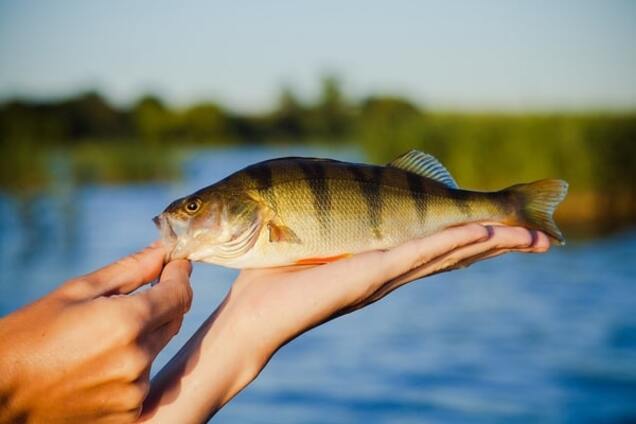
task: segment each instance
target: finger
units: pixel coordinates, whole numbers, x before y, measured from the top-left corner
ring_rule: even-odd
[[[305,281],[320,281],[322,284],[298,284],[288,285],[286,291],[299,292],[298,296],[314,299],[317,310],[322,304],[340,310],[347,310],[350,306],[363,302],[387,282],[444,253],[463,245],[477,242],[488,237],[488,230],[477,223],[445,230],[439,233],[417,240],[408,242],[398,247],[385,252],[376,251],[364,253],[323,266],[316,267],[305,270]],[[348,284],[341,284],[344,280]]]
[[[143,329],[155,329],[172,320],[185,314],[190,309],[192,298],[192,291],[189,281],[192,268],[190,262],[186,260],[175,260],[165,266],[160,277],[159,283],[147,290],[122,299],[123,302],[128,302],[131,308],[136,308],[143,320]]]
[[[476,262],[483,260],[492,258],[507,253],[515,252],[524,253],[543,253],[550,249],[550,242],[548,237],[543,233],[530,231],[535,234],[533,242],[529,247],[512,249],[506,248],[495,249],[480,255],[462,260],[451,269],[457,269],[469,266]]]
[[[494,256],[496,252],[504,253],[512,250],[521,251],[529,251],[543,249],[547,238],[544,234],[539,238],[539,233],[533,232],[521,227],[494,226],[489,228],[492,235],[488,240],[459,248],[435,259],[397,278],[392,284],[398,286],[434,273],[465,266],[479,260]]]
[[[458,248],[398,277],[379,288],[369,299],[370,303],[377,301],[401,286],[418,279],[438,273],[465,267],[477,261],[513,251],[539,251],[545,248],[544,244],[547,239],[544,234],[540,244],[537,244],[538,234],[531,232],[524,228],[516,227],[495,226],[489,228],[491,236],[488,240]]]
[[[146,351],[150,354],[153,360],[158,354],[170,341],[178,333],[181,328],[183,320],[183,316],[178,316],[178,317],[164,324],[155,330],[148,334],[141,340],[141,344]]]
[[[164,247],[160,243],[156,243],[141,251],[121,259],[96,271],[85,276],[80,279],[88,282],[91,288],[93,296],[116,294],[127,294],[148,283],[157,278],[160,274],[164,263],[165,253]]]
[[[491,238],[492,228],[477,224],[470,224],[449,228],[427,237],[408,242],[386,252],[384,263],[380,264],[383,268],[383,279],[390,280],[419,267],[460,248],[466,246],[477,245]]]

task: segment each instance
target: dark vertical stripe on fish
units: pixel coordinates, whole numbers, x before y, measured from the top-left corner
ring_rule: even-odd
[[[323,164],[318,161],[299,161],[298,164],[305,176],[308,185],[313,197],[313,204],[317,217],[319,223],[324,233],[328,234],[330,230],[330,220],[332,204],[331,203],[331,196],[326,176],[326,170]]]
[[[273,192],[273,182],[272,169],[268,163],[264,163],[259,166],[250,167],[245,170],[247,174],[256,184],[257,189],[267,202],[268,202],[270,207],[275,211],[277,211],[277,205],[276,198]]]
[[[271,188],[272,183],[272,171],[270,167],[266,162],[257,166],[252,166],[247,168],[246,172],[255,182],[259,190],[263,190]]]
[[[450,189],[449,192],[450,197],[452,198],[456,206],[465,217],[470,217],[472,214],[472,209],[470,204],[471,196],[471,192],[464,190],[458,190]]]
[[[427,205],[425,193],[423,191],[422,177],[410,172],[406,173],[407,182],[411,198],[412,198],[417,215],[419,220],[421,224],[425,223],[427,212]]]
[[[380,228],[381,224],[382,200],[380,191],[383,174],[383,168],[379,167],[374,167],[370,169],[366,167],[365,168],[355,165],[349,165],[348,169],[358,183],[360,192],[366,203],[367,211],[368,223],[374,234],[377,239],[381,239],[382,236]]]

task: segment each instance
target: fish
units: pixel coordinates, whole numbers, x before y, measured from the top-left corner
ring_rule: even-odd
[[[174,201],[153,219],[168,250],[168,259],[186,259],[241,269],[324,264],[366,251],[388,249],[412,239],[424,237],[449,227],[475,222],[494,222],[506,225],[516,225],[543,232],[556,244],[565,244],[565,238],[553,220],[554,210],[567,194],[568,183],[558,179],[545,179],[525,184],[516,184],[499,191],[489,192],[461,190],[448,170],[432,155],[412,149],[384,166],[317,158],[287,157],[264,161],[246,167],[209,186]]]

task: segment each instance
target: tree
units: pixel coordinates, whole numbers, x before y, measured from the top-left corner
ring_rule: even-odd
[[[152,96],[145,96],[139,100],[133,108],[132,114],[136,133],[144,140],[148,142],[153,143],[166,138],[171,128],[173,128],[173,117],[169,110],[164,105],[159,98]]]
[[[349,124],[351,121],[351,115],[347,104],[342,93],[339,80],[333,74],[323,77],[322,82],[320,98],[317,106],[315,109],[315,125],[317,132],[332,139],[342,138],[350,129]]]

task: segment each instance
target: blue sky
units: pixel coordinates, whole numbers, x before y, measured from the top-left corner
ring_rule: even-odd
[[[214,99],[241,111],[261,110],[271,105],[283,83],[292,87],[307,99],[316,94],[320,76],[329,71],[340,75],[347,93],[357,97],[372,93],[403,94],[428,107],[517,110],[542,108],[553,109],[617,108],[636,107],[636,1],[503,1],[281,1],[106,1],[67,0],[63,2],[0,0],[0,98],[24,95],[40,98],[62,96],[95,87],[117,103],[129,103],[145,92],[155,92],[177,105],[203,99]]]

